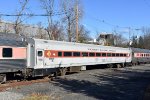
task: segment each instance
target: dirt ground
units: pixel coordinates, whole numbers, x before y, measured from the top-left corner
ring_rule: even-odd
[[[150,100],[149,98],[150,90],[150,64],[146,64],[148,65],[143,65],[131,67],[122,68],[118,69],[97,69],[89,70],[60,77],[57,78],[53,81],[41,83],[35,83],[30,85],[24,86],[19,86],[12,88],[8,88],[6,91],[0,92],[0,100],[52,100]]]

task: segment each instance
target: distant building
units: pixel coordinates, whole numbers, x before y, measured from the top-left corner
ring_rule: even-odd
[[[100,45],[105,45],[109,46],[110,45],[114,45],[114,35],[110,33],[100,33],[99,38],[98,36],[97,40]]]

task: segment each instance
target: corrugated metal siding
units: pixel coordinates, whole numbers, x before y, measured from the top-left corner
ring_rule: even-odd
[[[0,62],[0,73],[5,72],[11,72],[24,69],[26,66],[26,60],[24,59],[1,59]]]

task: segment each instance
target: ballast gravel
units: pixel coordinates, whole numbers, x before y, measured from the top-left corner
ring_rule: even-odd
[[[144,65],[129,67],[117,69],[107,69],[109,68],[103,69],[95,69],[79,72],[81,73],[76,73],[59,77],[55,79],[53,81],[41,83],[36,83],[29,85],[25,86],[21,86],[7,89],[6,91],[0,92],[0,100],[34,100],[39,97],[40,99],[40,97],[44,100],[142,100],[143,98],[146,87],[150,84],[150,64],[145,64],[147,65]],[[28,98],[33,98],[31,99],[26,99]]]

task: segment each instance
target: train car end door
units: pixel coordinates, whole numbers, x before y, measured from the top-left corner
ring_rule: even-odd
[[[37,50],[37,67],[39,68],[43,68],[44,64],[44,50]]]

